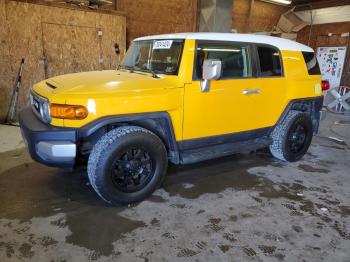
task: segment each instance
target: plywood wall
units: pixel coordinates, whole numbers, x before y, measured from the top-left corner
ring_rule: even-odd
[[[118,13],[105,13],[67,8],[42,5],[13,1],[0,0],[0,21],[1,25],[0,38],[0,120],[6,115],[13,86],[21,59],[25,58],[22,86],[19,98],[18,110],[28,104],[28,93],[31,86],[37,82],[48,77],[66,73],[115,68],[125,52],[126,23],[125,16]],[[121,50],[121,55],[116,55],[113,47],[114,43],[119,43]],[[98,36],[98,31],[102,31],[102,36]]]
[[[310,26],[305,27],[300,31],[298,33],[297,41],[304,44],[308,45],[314,48],[321,46],[337,46],[346,45],[348,38],[346,37],[341,37],[341,33],[350,32],[350,22],[341,22],[343,23],[320,24],[312,26],[311,32],[310,43],[309,40]]]
[[[272,31],[274,25],[276,25],[281,15],[289,9],[286,7],[268,3],[259,1],[254,1],[251,19],[251,28],[250,32]],[[232,21],[232,28],[237,30],[239,33],[243,33],[247,32],[248,28],[248,24],[250,0],[233,0]]]
[[[130,43],[133,39],[141,36],[164,33],[185,32],[195,31],[196,23],[197,0],[170,0],[166,1],[162,0],[152,0],[154,1],[146,0],[117,0],[118,10],[125,11],[127,18],[127,42]]]

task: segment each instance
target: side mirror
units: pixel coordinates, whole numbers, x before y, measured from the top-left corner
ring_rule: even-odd
[[[204,92],[208,92],[210,88],[210,80],[215,80],[220,79],[222,72],[222,63],[220,60],[212,59],[205,59],[203,63],[203,72],[202,76],[203,80],[201,83],[201,91]]]
[[[220,78],[221,77],[222,67],[222,63],[220,60],[212,59],[205,59],[203,63],[203,74],[202,76],[204,80],[216,80]]]

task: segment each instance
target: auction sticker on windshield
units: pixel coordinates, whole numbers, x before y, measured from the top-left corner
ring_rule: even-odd
[[[173,40],[161,40],[159,41],[155,41],[153,45],[153,49],[170,49],[172,44]]]

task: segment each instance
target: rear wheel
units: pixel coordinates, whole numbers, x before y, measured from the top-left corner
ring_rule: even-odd
[[[88,160],[88,174],[91,185],[100,197],[107,202],[111,204],[126,204],[141,201],[153,193],[161,183],[165,175],[167,168],[167,155],[166,150],[161,140],[153,133],[143,128],[134,126],[124,126],[115,129],[102,136],[93,148]]]
[[[313,133],[312,122],[309,114],[297,111],[290,111],[282,122],[276,126],[272,134],[273,143],[270,146],[270,150],[273,156],[281,160],[286,161],[292,162],[297,161],[302,158],[307,151],[311,143]]]

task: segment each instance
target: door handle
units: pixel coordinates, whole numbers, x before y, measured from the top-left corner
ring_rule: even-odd
[[[261,92],[261,90],[259,89],[254,89],[252,90],[244,90],[242,93],[245,95],[256,94],[260,94]]]

